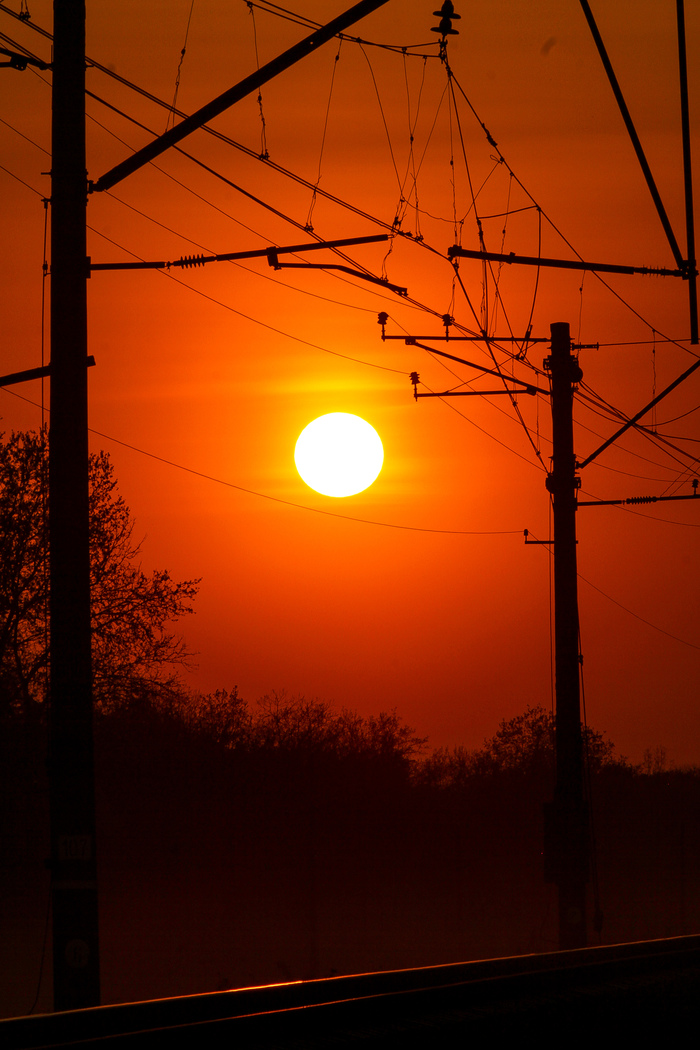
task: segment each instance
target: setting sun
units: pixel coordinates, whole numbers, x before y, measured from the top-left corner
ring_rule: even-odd
[[[384,455],[382,443],[375,429],[363,419],[355,415],[346,413],[331,413],[320,417],[309,423],[298,438],[295,449],[295,462],[298,472],[305,483],[319,493],[334,497],[345,497],[361,492],[373,483],[382,468]]]

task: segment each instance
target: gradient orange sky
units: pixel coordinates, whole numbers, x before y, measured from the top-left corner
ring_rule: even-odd
[[[460,365],[448,368],[422,350],[380,340],[377,311],[389,313],[388,334],[439,335],[446,311],[471,332],[477,324],[445,254],[454,241],[478,248],[469,177],[489,250],[538,254],[538,206],[583,257],[597,261],[671,267],[673,261],[580,8],[574,0],[461,0],[461,20],[447,50],[455,76],[516,178],[491,146],[462,96],[450,107],[430,2],[394,1],[347,32],[372,44],[333,41],[262,88],[269,160],[340,199],[312,201],[312,190],[262,162],[260,106],[252,96],[213,121],[214,127],[254,151],[252,157],[199,130],[182,146],[197,159],[324,239],[375,235],[402,210],[402,238],[349,250],[356,262],[408,289],[410,301],[344,274],[272,269],[262,260],[170,272],[94,273],[89,286],[92,448],[108,450],[143,543],[144,567],[167,567],[175,578],[203,577],[196,615],[181,625],[198,662],[186,681],[202,691],[235,686],[250,701],[273,690],[316,696],[368,713],[393,707],[435,745],[475,745],[528,704],[551,705],[550,558],[546,546],[524,546],[523,529],[543,540],[551,530],[544,469],[551,451],[548,399],[520,397],[518,405],[542,463],[507,397],[413,400],[407,374],[415,368],[432,391],[482,379]],[[587,718],[633,760],[660,744],[675,762],[700,762],[698,553],[700,502],[581,509],[578,514],[581,628]],[[87,55],[169,102],[191,13],[176,105],[190,113],[255,69],[276,55],[310,31],[263,8],[230,0],[104,0],[88,4]],[[590,272],[542,270],[534,304],[533,335],[548,336],[551,322],[569,321],[575,341],[601,345],[580,352],[585,383],[619,410],[632,414],[691,364],[686,285],[674,278],[612,276],[603,284]],[[240,251],[311,240],[310,235],[173,151],[89,202],[89,250],[94,263]],[[49,187],[50,111],[49,74],[0,69],[2,252],[4,372],[40,365],[44,196]],[[595,0],[593,8],[682,248],[685,244],[674,2],[667,0]],[[583,498],[610,499],[688,491],[700,439],[697,374],[658,407],[657,422],[683,454],[629,434],[582,472]],[[343,501],[307,489],[294,469],[294,444],[307,422],[332,410],[357,413],[374,425],[385,444],[385,467],[371,489]],[[151,138],[148,133],[94,99],[88,101],[88,167],[93,180]],[[523,334],[532,308],[537,271],[512,266],[500,273],[501,304],[488,284],[489,332]],[[167,128],[168,112],[93,67],[88,69],[88,89],[159,134]],[[3,12],[20,9],[19,0],[7,0],[0,9],[0,31],[48,61],[51,43],[31,27],[51,28],[50,0],[31,0],[28,26]],[[0,393],[4,431],[41,425],[41,396],[39,382]],[[686,5],[693,142],[698,164],[700,10]],[[613,432],[616,424],[577,401],[576,451],[582,460]],[[459,276],[483,324],[482,265],[463,259]],[[350,3],[297,0],[295,12],[324,23]],[[543,219],[541,255],[572,259],[574,253]],[[490,364],[481,344],[452,344],[457,355]],[[548,348],[535,344],[526,359],[540,369]],[[531,381],[535,373],[519,362],[514,374]],[[339,261],[318,251],[306,261]]]

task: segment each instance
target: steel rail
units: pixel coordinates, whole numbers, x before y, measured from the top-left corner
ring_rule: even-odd
[[[195,1037],[199,1047],[220,1046],[224,1038],[237,1048],[357,1046],[387,1047],[387,1041],[411,1032],[440,1046],[459,1038],[535,1032],[540,1036],[561,1032],[575,1024],[577,1034],[612,1033],[628,1037],[683,1031],[682,1022],[694,1016],[700,990],[700,935],[575,950],[297,982],[74,1011],[0,1021],[0,1042],[17,1050],[36,1050],[40,1048],[172,1046],[178,1037]]]

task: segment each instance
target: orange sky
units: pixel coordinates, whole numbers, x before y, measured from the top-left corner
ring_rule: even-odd
[[[548,549],[523,545],[523,528],[544,539],[550,528],[543,469],[507,397],[412,401],[408,372],[417,368],[428,387],[439,391],[476,375],[457,365],[452,372],[421,350],[381,340],[375,314],[388,311],[390,334],[438,334],[445,311],[473,331],[475,319],[445,257],[459,226],[464,247],[478,248],[464,156],[476,191],[489,250],[538,254],[538,213],[486,140],[463,98],[450,113],[429,2],[393,0],[351,31],[369,42],[419,46],[414,55],[346,42],[333,41],[262,89],[269,159],[314,183],[344,202],[391,225],[402,193],[409,203],[385,270],[390,281],[407,286],[412,303],[352,278],[314,271],[272,271],[262,260],[171,273],[95,273],[90,284],[90,416],[93,448],[107,448],[143,539],[144,566],[167,567],[176,578],[203,577],[196,615],[182,626],[199,664],[187,681],[200,690],[234,686],[251,701],[273,689],[316,696],[368,712],[394,707],[434,744],[475,746],[528,704],[551,704]],[[518,179],[584,259],[639,265],[674,265],[578,3],[549,0],[472,0],[458,3],[460,35],[448,43],[455,76]],[[671,503],[630,510],[583,507],[578,514],[581,628],[588,719],[637,761],[646,746],[664,745],[673,760],[700,762],[697,692],[700,607],[696,592],[699,514],[694,504]],[[546,337],[551,321],[569,321],[576,341],[611,345],[580,353],[585,382],[606,401],[631,414],[690,365],[685,284],[673,278],[610,277],[608,290],[591,274],[543,270],[534,307],[533,334]],[[89,250],[95,262],[240,251],[311,238],[173,151],[89,203]],[[50,89],[35,73],[5,70],[0,77],[2,165],[3,259],[5,372],[40,365],[43,208],[50,158],[16,132],[50,149]],[[674,6],[671,0],[597,1],[592,5],[682,248],[684,237]],[[307,33],[299,25],[232,0],[194,0],[177,106],[189,113],[255,69],[254,27],[261,65]],[[192,0],[88,2],[88,56],[170,102]],[[369,491],[336,501],[308,489],[294,471],[293,444],[307,422],[330,410],[359,413],[375,426],[385,445],[385,469]],[[644,438],[627,436],[582,473],[586,499],[670,493],[691,467]],[[182,145],[197,158],[303,226],[309,219],[312,190],[201,131]],[[148,140],[148,134],[91,99],[87,159],[93,180]],[[501,276],[502,307],[488,294],[492,334],[522,333],[530,315],[536,274],[531,268],[506,267]],[[168,113],[94,68],[88,70],[88,88],[159,134]],[[311,217],[315,233],[327,239],[382,233],[376,222],[319,196]],[[253,96],[213,121],[213,127],[260,153],[261,113]],[[610,420],[577,403],[576,451],[582,460],[615,429]],[[519,408],[546,465],[550,451],[549,401],[520,397]],[[698,127],[700,12],[687,4],[692,123]],[[2,429],[38,427],[42,413],[6,391],[1,394]],[[47,60],[50,42],[0,10],[0,30]],[[658,408],[659,424],[698,406],[697,374]],[[659,428],[687,451],[698,448],[698,413]],[[459,273],[477,313],[482,309],[482,265],[464,260]],[[349,4],[299,0],[293,10],[324,23]],[[381,275],[384,244],[351,249],[356,262]],[[571,259],[573,253],[545,221],[541,254]],[[31,0],[32,24],[51,29],[51,3]],[[456,353],[488,364],[478,344],[453,344]],[[14,390],[38,404],[42,392],[36,382]],[[539,368],[547,348],[535,344],[527,358]],[[412,162],[408,123],[415,124]]]

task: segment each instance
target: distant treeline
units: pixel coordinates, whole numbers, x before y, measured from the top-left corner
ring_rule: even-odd
[[[555,726],[550,712],[536,707],[503,724],[481,749],[434,750],[394,712],[365,717],[321,701],[272,695],[251,707],[234,690],[196,697],[160,690],[157,699],[98,710],[95,721],[103,1001],[133,1000],[275,981],[555,949],[556,892],[542,877],[542,803],[552,796]],[[696,932],[700,922],[700,770],[667,770],[660,749],[637,767],[620,758],[601,733],[586,729],[597,878],[591,880],[591,907],[603,910],[602,943]],[[2,705],[3,970],[3,1014],[28,1011],[38,983],[49,896],[46,732],[40,707]],[[50,1007],[49,950],[38,1008]]]

